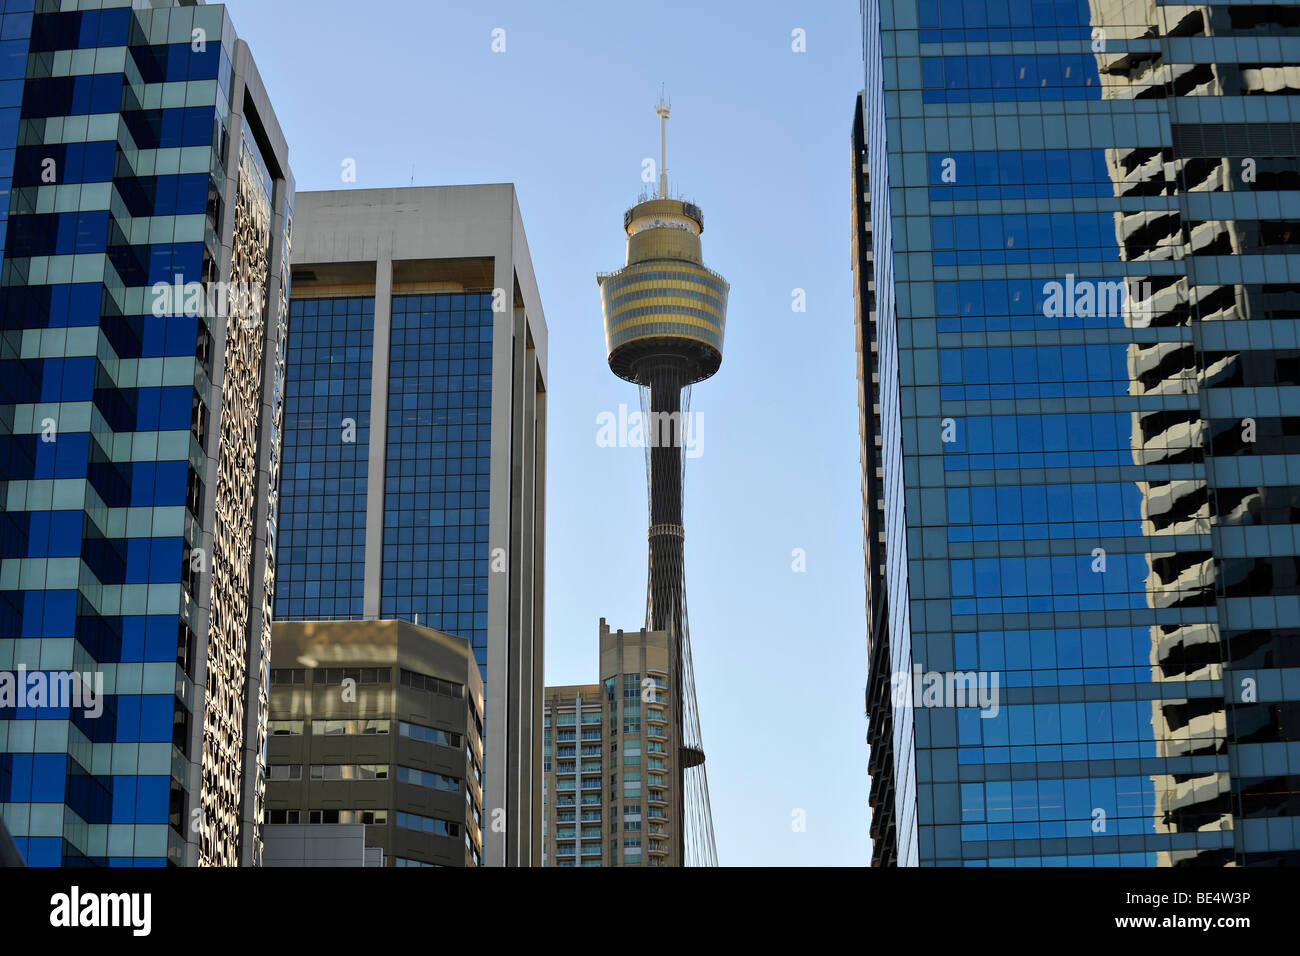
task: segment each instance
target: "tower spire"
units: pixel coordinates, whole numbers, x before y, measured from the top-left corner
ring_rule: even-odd
[[[655,111],[661,120],[661,151],[658,198],[663,199],[669,198],[666,156],[666,124],[669,117],[671,105],[665,98],[663,88],[661,84],[661,97]]]

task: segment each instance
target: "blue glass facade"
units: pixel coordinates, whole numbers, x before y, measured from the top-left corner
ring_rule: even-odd
[[[382,616],[409,619],[419,613],[421,623],[469,639],[486,681],[488,575],[491,567],[488,543],[491,403],[492,297],[489,293],[399,295],[393,296],[385,499]]]
[[[0,267],[3,261],[13,168],[21,109],[28,48],[36,0],[0,0]]]
[[[374,321],[374,298],[301,298],[293,302],[285,438],[286,473],[282,485],[283,520],[277,616],[283,619],[360,619],[364,617],[368,461],[372,394],[388,396],[383,454],[383,522],[378,617],[412,621],[468,639],[486,679],[490,558],[488,547],[493,314],[491,293],[392,294],[387,376],[372,393]],[[354,440],[345,440],[345,419],[356,420]]]
[[[907,865],[1264,865],[1300,862],[1300,558],[1300,394],[1295,351],[1300,330],[1300,264],[1294,246],[1300,214],[1300,93],[1300,6],[1293,4],[1172,6],[1062,0],[864,0],[866,87],[859,109],[854,160],[864,388],[863,436],[873,474],[865,507],[872,620],[872,804],[876,862]],[[953,697],[967,679],[990,691],[988,698]]]
[[[298,300],[291,303],[284,430],[284,466],[280,489],[279,578],[276,599],[276,618],[303,620],[360,619],[363,615],[367,481],[374,318],[374,298],[357,296]]]
[[[245,89],[231,67],[236,37],[222,6],[131,9],[129,1],[85,4],[0,0],[0,324],[6,344],[0,364],[0,810],[28,865],[156,866],[205,860],[225,862],[257,840],[238,826],[241,793],[258,782],[257,769],[241,766],[244,704],[256,715],[256,652],[231,660],[227,688],[210,665],[209,620],[238,605],[247,612],[230,626],[240,648],[260,648],[259,587],[274,522],[262,497],[257,534],[223,534],[213,522],[213,495],[230,486],[247,501],[245,526],[254,526],[254,487],[271,451],[256,436],[279,426],[262,415],[263,360],[280,324],[270,255],[284,245],[273,210],[285,197],[284,170],[273,177],[246,124],[232,137]],[[235,333],[224,329],[225,317],[159,297],[159,288],[224,280],[221,236],[234,233],[235,257],[268,295],[267,309]],[[241,703],[228,740],[204,734],[205,713],[220,706],[203,686],[206,680]],[[242,467],[216,468],[232,457],[231,429],[240,429]],[[217,568],[244,584],[232,589],[212,581]],[[250,164],[240,171],[226,169],[232,155]]]

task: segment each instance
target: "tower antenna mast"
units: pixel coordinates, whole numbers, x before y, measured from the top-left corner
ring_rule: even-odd
[[[661,85],[661,97],[655,111],[661,120],[661,154],[658,198],[663,199],[669,198],[668,191],[668,183],[666,157],[666,124],[670,114],[671,103],[665,100]]]

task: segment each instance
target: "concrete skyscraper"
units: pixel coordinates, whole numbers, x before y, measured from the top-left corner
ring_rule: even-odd
[[[293,186],[284,140],[247,46],[237,38],[224,6],[122,0],[0,1],[0,229],[4,229],[0,300],[0,504],[0,812],[29,865],[255,864],[260,856],[267,661],[275,580],[274,549]]]
[[[673,756],[684,795],[684,822],[675,828],[674,839],[682,842],[677,857],[686,865],[717,864],[692,666],[685,586],[683,508],[684,456],[691,386],[712,376],[721,364],[728,286],[722,276],[704,267],[700,236],[703,230],[703,213],[695,204],[669,196],[665,130],[670,109],[662,100],[656,110],[661,120],[661,152],[657,195],[643,198],[623,215],[627,244],[625,268],[599,277],[609,366],[616,375],[641,387],[649,481],[649,580],[647,602],[647,627],[667,633],[673,646],[670,689],[681,733]]]
[[[1226,866],[1300,862],[1300,523],[1300,266],[1300,4],[864,0],[866,87],[854,112],[852,172],[870,674],[867,688],[874,862],[881,865]]]
[[[285,420],[285,465],[281,486],[280,584],[276,604],[277,620],[406,621],[467,640],[483,680],[483,851],[485,866],[541,864],[541,734],[547,331],[515,191],[511,184],[300,192],[297,206]],[[460,725],[434,729],[460,734]]]

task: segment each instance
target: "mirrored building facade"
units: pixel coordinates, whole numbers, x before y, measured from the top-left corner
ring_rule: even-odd
[[[3,0],[0,4],[0,199],[5,210],[0,300],[0,813],[29,865],[247,865],[260,859],[271,606],[275,585],[274,551],[293,187],[285,143],[256,67],[222,6],[99,0]]]
[[[854,232],[870,661],[868,696],[874,860],[878,865],[1226,866],[1300,863],[1300,683],[1300,142],[1300,6],[1289,4],[1182,5],[1098,0],[864,0],[866,87],[856,109],[853,139]]]

